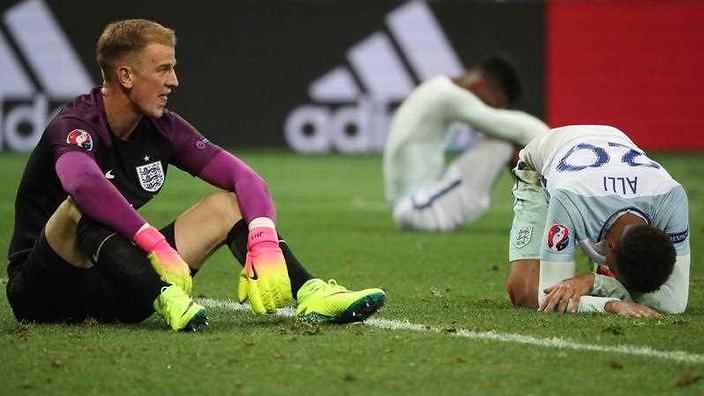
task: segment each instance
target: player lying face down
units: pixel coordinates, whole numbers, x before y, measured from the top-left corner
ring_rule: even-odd
[[[516,177],[514,215],[509,245],[509,258],[511,269],[508,281],[509,296],[514,305],[563,312],[608,312],[639,316],[655,316],[661,313],[681,313],[687,307],[690,257],[687,196],[682,186],[673,179],[661,165],[649,159],[623,132],[609,126],[581,125],[554,129],[544,137],[533,141],[520,153],[520,163],[514,171]],[[597,264],[597,273],[586,273],[575,276],[575,246],[580,246],[586,255]]]

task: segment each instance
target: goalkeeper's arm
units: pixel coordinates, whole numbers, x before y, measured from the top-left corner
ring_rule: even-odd
[[[144,251],[156,271],[165,282],[178,285],[186,292],[190,294],[192,283],[188,266],[174,249],[166,243],[163,235],[157,230],[149,225],[127,201],[117,189],[105,178],[95,161],[86,154],[76,151],[69,151],[60,156],[55,165],[57,174],[65,191],[72,197],[82,214],[118,232],[131,240]]]
[[[249,232],[245,265],[240,275],[238,293],[240,303],[249,300],[252,310],[257,313],[268,313],[275,312],[276,308],[285,306],[293,299],[285,260],[278,243],[278,238],[275,226],[276,213],[274,204],[265,181],[245,163],[230,153],[223,150],[214,157],[199,174],[200,178],[215,186],[235,193],[242,216],[248,225]]]

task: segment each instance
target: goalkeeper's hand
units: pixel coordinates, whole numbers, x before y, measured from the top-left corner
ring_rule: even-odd
[[[248,250],[245,265],[239,276],[238,298],[241,303],[249,299],[251,308],[256,314],[273,313],[277,308],[289,305],[292,299],[291,286],[284,257],[278,243],[278,237],[275,229],[268,227],[258,227],[250,231],[247,244]]]
[[[184,292],[190,296],[192,291],[192,279],[189,266],[181,257],[178,252],[167,243],[164,236],[154,227],[148,226],[137,232],[133,238],[134,243],[145,252],[152,266],[163,281],[180,287]]]

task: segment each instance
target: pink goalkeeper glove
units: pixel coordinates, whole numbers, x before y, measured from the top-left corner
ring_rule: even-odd
[[[258,227],[250,230],[247,245],[248,249],[245,266],[240,274],[238,292],[238,301],[243,302],[249,299],[252,310],[257,314],[272,313],[278,308],[288,305],[292,301],[291,286],[284,257],[278,243],[278,237],[275,229],[268,227]]]
[[[168,283],[179,286],[186,294],[191,295],[192,287],[192,280],[189,266],[181,257],[178,252],[167,243],[164,236],[154,227],[149,226],[137,232],[133,238],[133,242],[146,253],[151,264],[162,280]]]

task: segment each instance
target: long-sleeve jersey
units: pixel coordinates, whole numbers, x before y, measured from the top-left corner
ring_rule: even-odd
[[[14,232],[8,255],[10,263],[8,270],[16,263],[21,263],[35,243],[49,218],[69,195],[73,197],[82,213],[131,238],[144,222],[136,210],[152,199],[161,189],[165,181],[169,163],[219,187],[236,192],[242,213],[248,221],[257,216],[274,218],[273,204],[265,185],[252,169],[229,153],[209,141],[185,120],[175,113],[165,109],[161,118],[143,117],[126,141],[117,137],[110,130],[100,89],[96,88],[89,94],[80,96],[60,111],[50,122],[28,161],[16,196]]]
[[[594,125],[581,125],[553,129],[550,133],[531,142],[520,152],[520,159],[538,172],[548,201],[548,212],[541,250],[541,289],[562,280],[548,272],[560,272],[560,268],[574,268],[575,246],[581,246],[587,255],[598,262],[603,262],[604,242],[608,229],[622,214],[631,213],[641,217],[647,223],[667,233],[673,242],[677,256],[674,272],[660,289],[652,293],[632,296],[634,300],[645,303],[664,312],[682,312],[687,301],[690,248],[689,244],[688,201],[684,189],[661,165],[650,159],[621,131],[613,127]],[[600,310],[606,301],[586,299],[584,308],[580,303],[580,310]],[[591,301],[599,306],[595,308],[586,306]],[[614,297],[607,295],[600,295],[597,297]],[[598,289],[595,294],[603,294]]]
[[[520,111],[493,108],[483,103],[477,96],[453,83],[447,76],[439,76],[425,82],[415,89],[399,108],[393,118],[384,152],[384,172],[386,196],[388,201],[393,202],[411,194],[417,189],[438,179],[445,170],[445,142],[452,129],[452,123],[463,122],[468,124],[474,129],[488,136],[523,146],[535,137],[547,132],[548,128],[543,122],[528,114]]]

